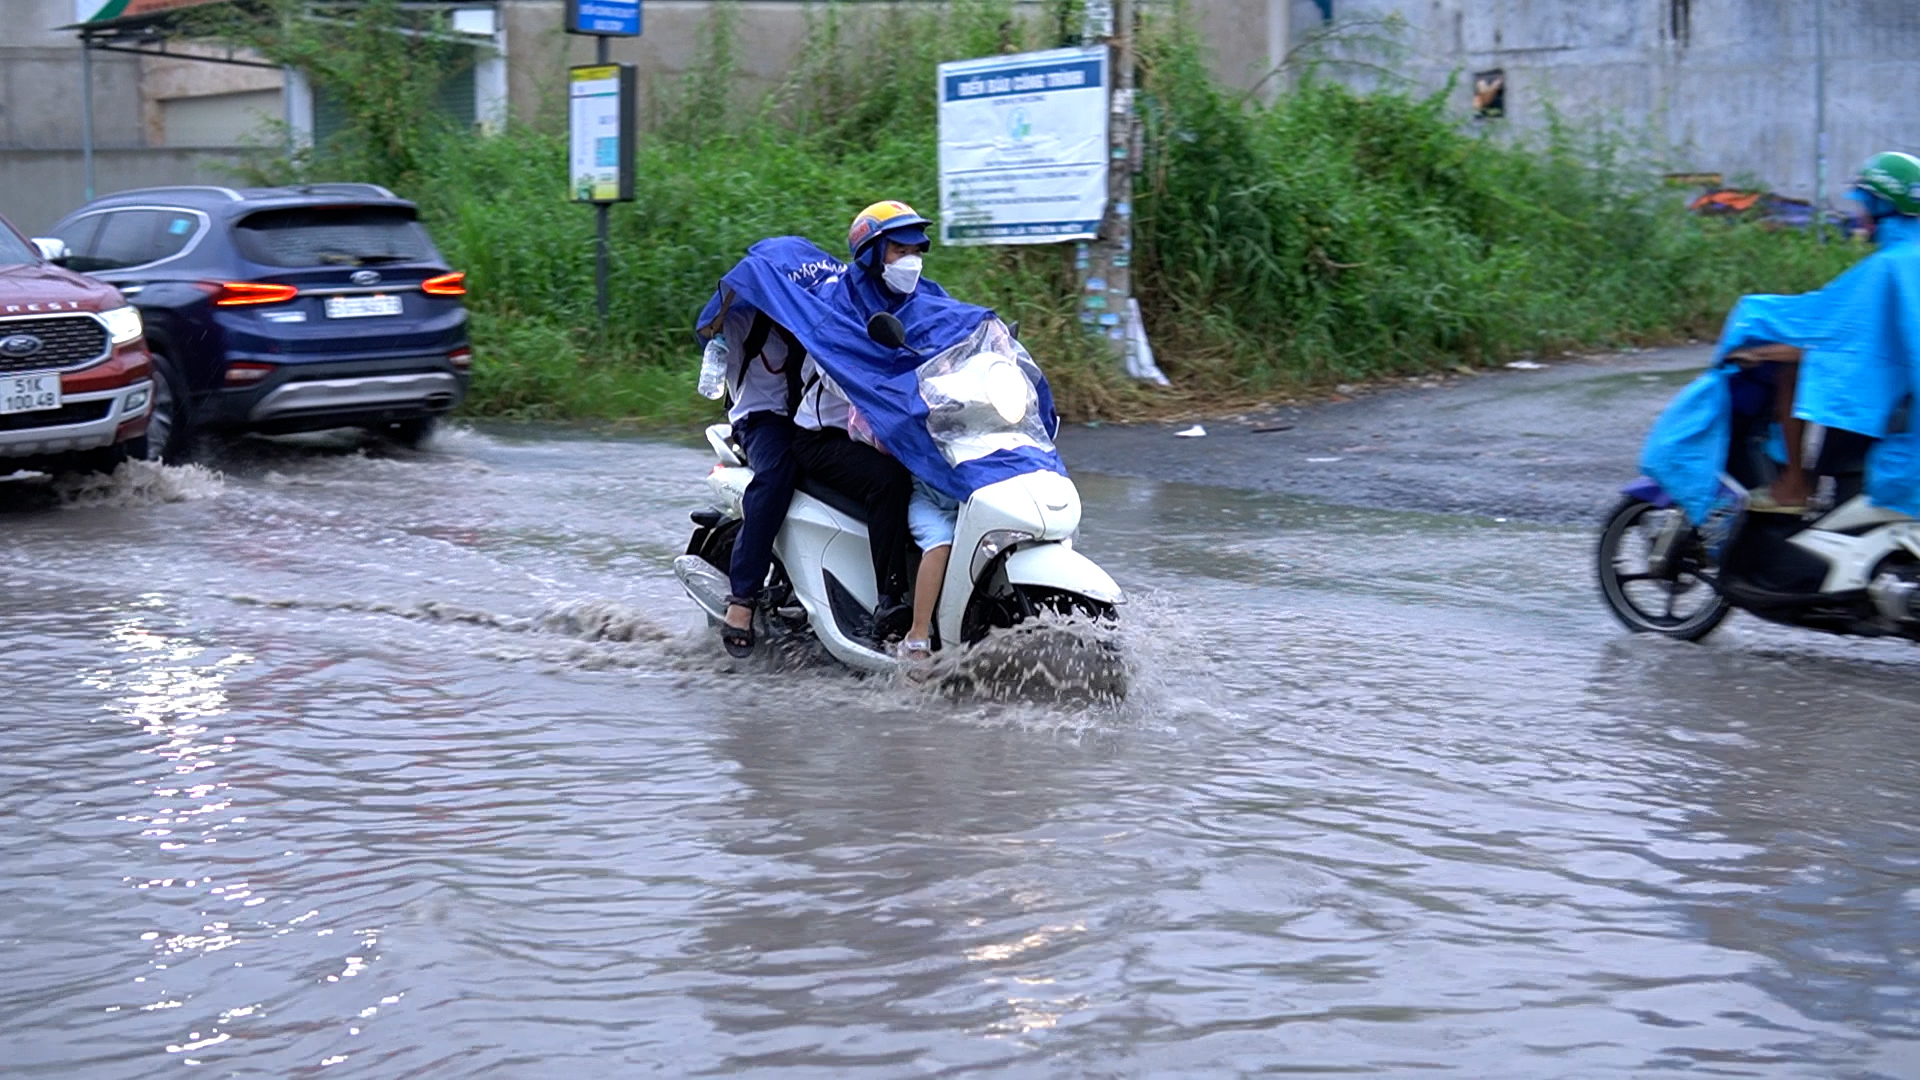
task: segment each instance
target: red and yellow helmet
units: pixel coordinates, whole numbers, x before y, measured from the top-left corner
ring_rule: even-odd
[[[867,252],[878,249],[876,241],[884,236],[898,243],[924,247],[930,244],[925,227],[931,223],[906,203],[894,200],[873,203],[856,215],[849,229],[848,244],[853,263],[865,266]]]

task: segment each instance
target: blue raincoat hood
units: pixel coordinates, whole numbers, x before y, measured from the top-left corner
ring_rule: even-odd
[[[1912,430],[1920,415],[1909,422],[1907,432],[1888,433],[1896,410],[1920,389],[1920,220],[1902,217],[1885,220],[1878,227],[1879,250],[1817,292],[1797,295],[1753,295],[1742,298],[1730,313],[1715,351],[1716,366],[1679,395],[1656,423],[1643,450],[1642,467],[1697,522],[1703,520],[1717,498],[1731,425],[1728,354],[1742,347],[1767,343],[1789,344],[1805,350],[1799,368],[1795,415],[1807,421],[1880,438],[1869,459],[1866,491],[1876,504],[1920,517],[1920,431]]]
[[[725,311],[744,308],[765,313],[802,343],[816,364],[832,377],[890,452],[920,479],[961,502],[981,487],[1033,471],[1067,472],[1056,452],[1030,447],[1001,451],[953,466],[946,461],[927,426],[928,407],[920,392],[917,368],[935,354],[964,340],[994,312],[955,300],[936,284],[923,279],[912,295],[896,295],[871,275],[855,272],[804,237],[777,237],[758,242],[725,276],[700,315],[696,330],[703,340],[719,332]],[[866,333],[867,319],[880,310],[892,311],[905,325],[909,349],[893,350],[871,340]],[[1037,386],[1041,414],[1051,434],[1058,425],[1049,388],[1043,379]]]

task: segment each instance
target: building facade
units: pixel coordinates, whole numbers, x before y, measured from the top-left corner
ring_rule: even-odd
[[[1836,198],[1866,156],[1888,148],[1920,153],[1920,22],[1920,1],[1896,0],[1333,0],[1336,18],[1377,20],[1394,15],[1406,25],[1398,74],[1414,89],[1431,93],[1459,75],[1454,97],[1463,111],[1471,109],[1476,82],[1497,82],[1504,95],[1504,116],[1486,122],[1540,132],[1554,113],[1603,122],[1652,149],[1672,172],[1720,173],[1729,184],[1749,184],[1803,199],[1814,196],[1821,129],[1825,129],[1828,199]]]

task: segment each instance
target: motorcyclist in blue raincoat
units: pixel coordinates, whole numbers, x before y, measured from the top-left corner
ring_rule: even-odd
[[[1656,423],[1643,452],[1642,467],[1699,524],[1723,497],[1718,479],[1723,469],[1750,483],[1739,462],[1777,419],[1784,439],[1785,468],[1754,508],[1796,509],[1806,502],[1810,486],[1800,455],[1805,423],[1822,425],[1828,433],[1820,473],[1836,455],[1866,456],[1865,491],[1878,505],[1920,517],[1920,434],[1895,423],[1920,386],[1920,158],[1893,152],[1874,155],[1861,168],[1850,195],[1879,250],[1819,291],[1798,296],[1756,295],[1742,298],[1730,314],[1718,344],[1715,367],[1683,392]],[[1751,400],[1755,386],[1771,383],[1772,402]]]
[[[811,359],[802,370],[802,396],[795,418],[794,456],[805,474],[861,502],[865,509],[879,604],[874,613],[876,634],[883,640],[905,634],[912,615],[906,601],[910,586],[907,514],[913,476],[898,459],[853,435],[854,408],[837,382]],[[921,283],[922,255],[930,246],[925,219],[902,201],[882,201],[858,213],[849,228],[850,270],[829,288],[841,289],[840,303],[862,324],[878,312],[898,313],[923,288],[938,292],[933,282]]]

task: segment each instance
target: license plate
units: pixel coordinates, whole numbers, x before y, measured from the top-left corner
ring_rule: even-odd
[[[397,315],[402,314],[402,302],[400,296],[386,295],[371,295],[367,296],[337,296],[325,298],[324,312],[328,318],[349,318]]]
[[[0,376],[0,415],[44,410],[59,409],[62,404],[60,377],[57,373]]]

